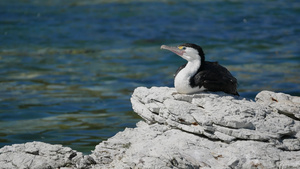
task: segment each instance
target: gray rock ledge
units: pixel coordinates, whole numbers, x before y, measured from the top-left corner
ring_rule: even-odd
[[[23,144],[15,144],[11,146],[5,146],[0,149],[0,168],[6,169],[11,168],[25,169],[29,168],[38,169],[52,169],[61,167],[78,168],[87,168],[91,166],[91,164],[95,164],[94,160],[90,156],[85,156],[81,153],[75,151],[68,147],[64,147],[61,145],[53,145],[45,143],[39,142],[30,142]]]
[[[110,168],[218,168],[228,169],[233,168],[278,168],[282,169],[291,168],[300,168],[300,97],[291,96],[286,94],[267,91],[260,92],[253,101],[225,94],[221,92],[215,93],[206,92],[192,95],[178,94],[174,88],[162,87],[153,87],[149,89],[144,87],[138,87],[134,92],[131,98],[133,110],[145,120],[138,123],[136,128],[128,128],[109,139],[100,143],[90,155],[84,155],[67,147],[36,142],[6,146],[0,149],[0,168]]]

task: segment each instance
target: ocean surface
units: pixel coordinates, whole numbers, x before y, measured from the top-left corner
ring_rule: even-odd
[[[146,0],[142,1],[106,0],[54,0],[50,1],[28,0],[0,0],[0,147],[7,145],[32,141],[41,141],[53,144],[60,144],[88,154],[93,150],[96,145],[128,127],[131,128],[142,119],[133,112],[130,101],[131,94],[136,87],[166,86],[173,87],[173,74],[180,65],[184,64],[185,60],[166,50],[160,50],[160,45],[179,45],[186,42],[199,44],[203,47],[207,60],[216,61],[229,69],[239,82],[238,90],[241,96],[253,100],[257,93],[263,90],[268,90],[300,96],[300,0],[247,0],[243,1],[227,0],[202,0],[198,1],[188,0],[184,1],[174,0]]]

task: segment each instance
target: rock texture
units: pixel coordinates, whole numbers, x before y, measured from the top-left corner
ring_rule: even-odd
[[[300,120],[300,97],[292,97],[289,95],[282,93],[276,93],[268,91],[261,91],[256,97],[256,101],[264,106],[274,108],[278,110],[280,112],[278,113],[284,114],[293,118],[296,118],[296,120]]]
[[[155,87],[149,89],[142,87],[135,90],[132,96],[131,100],[134,111],[142,117],[147,123],[140,122],[136,129],[127,129],[123,132],[108,140],[99,144],[94,152],[93,156],[95,160],[109,168],[225,168],[300,168],[300,150],[299,152],[300,122],[296,117],[300,110],[299,104],[297,102],[299,98],[287,95],[283,98],[281,93],[276,93],[264,91],[257,95],[256,102],[233,96],[222,93],[203,93],[191,95],[187,95],[177,94],[175,89],[162,87],[159,88]],[[109,152],[105,159],[101,154],[105,152]],[[293,105],[293,109],[287,107],[286,101],[289,101],[287,106]],[[289,109],[288,113],[282,113],[285,109]],[[275,103],[277,107],[273,107]]]
[[[90,166],[91,164],[95,164],[94,160],[88,156],[83,156],[82,154],[75,151],[70,148],[59,145],[51,145],[46,143],[38,142],[31,142],[23,144],[17,144],[10,146],[6,146],[0,149],[0,168],[6,169],[13,168],[28,169],[26,168],[33,169],[49,169],[61,167],[81,168],[85,168]]]
[[[139,87],[133,93],[131,100],[134,111],[145,120],[138,123],[136,128],[128,128],[96,146],[92,154],[84,156],[82,154],[65,147],[36,142],[3,147],[0,151],[0,166],[7,166],[3,168],[134,168],[231,168],[300,168],[300,98],[281,93],[265,91],[260,92],[253,101],[221,93],[202,93],[191,95],[178,94],[174,88],[160,87],[153,87],[149,89],[144,87]]]
[[[210,139],[222,141],[228,143],[239,140],[249,140],[265,142],[272,142],[277,147],[281,149],[290,151],[299,150],[300,124],[299,119],[293,117],[298,115],[300,111],[300,104],[291,100],[299,101],[299,97],[292,97],[284,94],[285,98],[281,97],[282,93],[276,94],[273,92],[268,92],[264,91],[257,95],[256,100],[260,102],[255,102],[222,93],[205,93],[190,95],[177,94],[175,90],[171,88],[154,88],[150,89],[142,88],[137,88],[134,93],[131,99],[134,111],[146,120],[149,124],[156,123],[162,124],[191,133],[204,136]],[[278,99],[277,101],[272,101],[272,97]],[[296,144],[290,145],[291,141]],[[281,110],[286,111],[283,114]],[[292,104],[293,108],[289,108]],[[273,109],[278,107],[281,109]],[[291,116],[286,116],[287,113]]]

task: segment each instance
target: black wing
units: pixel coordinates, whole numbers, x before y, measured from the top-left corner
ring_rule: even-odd
[[[206,61],[204,65],[200,67],[199,71],[194,76],[191,80],[190,83],[192,87],[197,87],[195,86],[203,87],[210,91],[223,91],[223,92],[235,95],[239,95],[237,91],[237,79],[233,77],[229,71],[224,67],[220,65],[216,62],[208,62]]]

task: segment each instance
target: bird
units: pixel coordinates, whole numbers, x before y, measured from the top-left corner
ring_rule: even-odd
[[[233,95],[239,96],[239,93],[237,91],[237,80],[226,68],[222,66],[217,62],[205,61],[205,55],[203,51],[202,47],[192,43],[185,43],[176,47],[164,45],[161,46],[161,49],[165,49],[170,51],[178,55],[187,61],[187,63],[179,67],[176,72],[174,76],[174,85],[177,92],[183,94],[190,94],[197,93],[205,91],[217,92],[219,91],[227,93]]]

